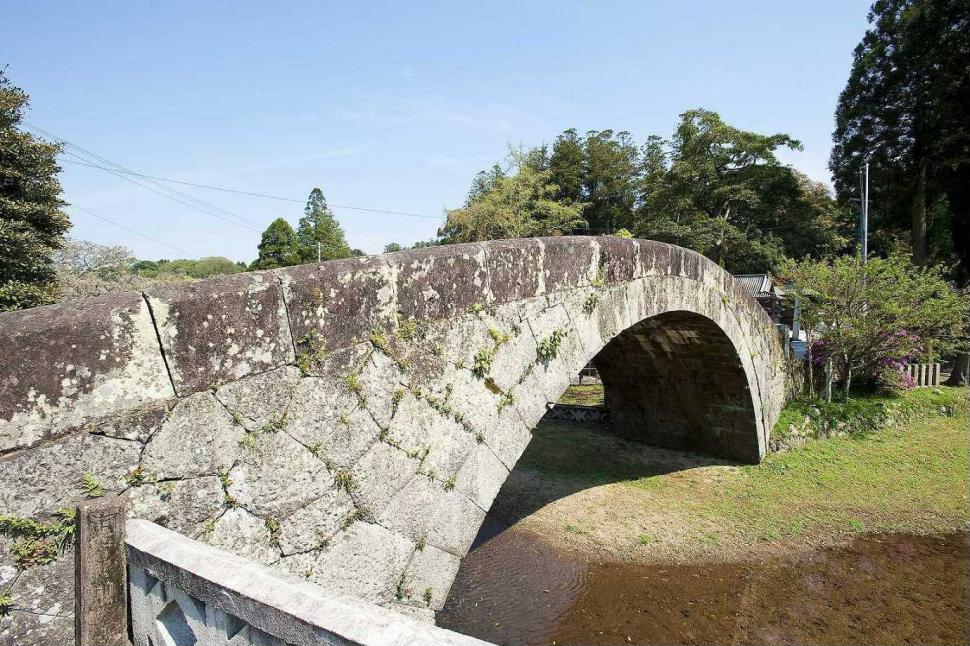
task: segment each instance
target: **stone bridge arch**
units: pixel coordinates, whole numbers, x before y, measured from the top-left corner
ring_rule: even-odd
[[[41,518],[77,499],[80,479],[90,473],[110,492],[123,492],[132,499],[133,514],[311,581],[427,618],[443,604],[456,572],[496,494],[531,438],[531,431],[579,370],[593,358],[600,364],[618,426],[643,439],[751,462],[760,460],[784,399],[780,352],[772,322],[732,277],[699,254],[668,244],[608,237],[560,237],[446,246],[253,273],[0,315],[0,513]]]

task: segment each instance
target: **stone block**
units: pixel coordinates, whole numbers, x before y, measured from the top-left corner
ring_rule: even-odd
[[[492,302],[501,304],[537,296],[544,292],[543,257],[542,243],[539,239],[493,240],[484,244],[487,272]]]
[[[461,564],[461,558],[437,548],[431,545],[427,545],[415,551],[405,573],[401,604],[438,610],[443,607],[452,584]]]
[[[212,393],[204,392],[193,395],[179,402],[173,409],[169,417],[145,447],[142,460],[143,468],[160,479],[175,479],[214,475],[230,467],[243,450],[239,443],[245,432],[243,427],[234,423],[231,415],[216,399]]]
[[[486,305],[490,299],[484,250],[479,244],[456,244],[413,250],[386,256],[387,260],[396,274],[396,289],[398,312],[406,318],[411,317],[420,320],[435,320],[454,317],[468,311],[478,305]]]
[[[230,275],[198,282],[157,288],[147,293],[172,378],[178,393],[182,397],[253,374],[268,371],[294,361],[294,352],[279,280],[270,272],[254,272]]]
[[[395,321],[394,294],[395,287],[391,272],[384,258],[378,257],[345,259],[276,270],[283,287],[294,338],[300,351],[307,351],[308,344],[321,343],[324,350],[329,351],[349,347],[368,338],[372,330],[390,331]]]
[[[509,470],[486,444],[479,444],[471,453],[457,474],[455,490],[463,494],[484,510],[488,510],[509,474]]]
[[[393,497],[390,503],[377,517],[378,522],[383,526],[406,535],[413,543],[418,543],[423,539],[429,544],[460,557],[464,556],[470,546],[486,513],[456,490],[446,491],[427,478],[419,476],[411,479],[405,487]]]
[[[251,439],[229,474],[231,482],[227,487],[228,492],[241,506],[260,517],[277,519],[285,517],[294,511],[327,494],[334,486],[334,480],[324,462],[282,430],[251,433]]]
[[[270,530],[265,521],[242,508],[232,508],[226,510],[215,522],[211,529],[200,536],[200,540],[265,565],[271,565],[279,561],[281,556],[279,549],[272,543]]]
[[[595,239],[599,247],[600,278],[605,286],[610,286],[624,283],[634,278],[640,274],[639,257],[640,248],[636,240],[620,238],[613,236],[600,236]]]
[[[77,508],[75,538],[75,646],[127,646],[127,584],[126,553],[124,541],[128,502],[125,498],[110,497],[81,502]]]
[[[292,394],[300,382],[300,370],[290,365],[275,370],[255,375],[224,385],[216,391],[215,396],[247,430],[251,431],[275,424],[285,418]]]
[[[394,495],[403,488],[410,479],[415,476],[419,467],[419,460],[400,449],[383,442],[376,442],[368,450],[353,466],[350,471],[354,483],[353,497],[361,508],[372,514],[378,514],[383,510]]]
[[[547,293],[565,289],[587,286],[596,278],[596,260],[598,252],[595,239],[583,236],[584,237],[560,237],[540,238],[544,248],[544,277],[545,289]]]
[[[342,529],[343,525],[355,512],[354,502],[348,492],[334,487],[306,505],[279,520],[279,533],[278,542],[283,555],[287,556],[321,547]]]
[[[174,395],[164,364],[148,307],[139,293],[117,293],[73,303],[0,313],[0,345],[4,350],[4,360],[0,366],[0,452],[37,445],[43,439],[69,433],[104,415],[122,411],[155,401],[169,399]]]
[[[371,601],[390,601],[394,596],[397,585],[414,549],[414,544],[401,535],[375,524],[358,521],[344,531],[339,533],[320,553],[310,580],[331,589]]]
[[[133,516],[145,519],[193,538],[200,536],[203,531],[205,522],[216,517],[222,508],[224,492],[218,476],[204,476],[203,477],[159,483],[147,483],[140,486],[133,486],[128,493],[131,502]]]
[[[86,474],[90,474],[104,489],[105,493],[118,492],[126,488],[125,475],[138,465],[141,447],[139,443],[83,433],[79,433],[53,444],[6,456],[0,460],[0,513],[24,517],[53,513],[60,508],[71,507],[84,496],[81,482]]]
[[[4,591],[10,594],[13,605],[22,610],[15,610],[0,620],[0,644],[16,646],[48,646],[74,643],[75,568],[73,547],[69,546],[54,563],[36,566],[23,570],[12,567],[0,567],[0,585]],[[0,534],[0,553],[6,556],[8,549],[4,537]]]

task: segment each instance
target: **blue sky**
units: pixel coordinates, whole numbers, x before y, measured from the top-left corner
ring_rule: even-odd
[[[0,60],[12,80],[31,94],[30,122],[134,171],[158,176],[303,199],[319,185],[331,203],[425,214],[431,219],[383,215],[334,208],[353,246],[375,253],[390,241],[408,243],[433,236],[444,207],[460,206],[474,173],[505,157],[509,144],[530,146],[551,141],[565,128],[629,130],[638,141],[651,134],[669,135],[682,111],[696,106],[716,110],[732,125],[763,132],[787,132],[803,141],[805,152],[783,154],[783,160],[826,182],[835,103],[848,75],[852,49],[865,31],[868,0],[826,0],[810,2],[431,2],[427,3],[221,2],[49,2],[37,0],[6,5],[0,28]],[[66,200],[185,251],[187,256],[222,255],[241,261],[254,258],[261,228],[281,215],[296,224],[302,205],[178,187],[254,223],[254,230],[205,215],[92,168],[65,162],[62,177]],[[129,246],[141,258],[183,255],[71,208],[74,237]]]

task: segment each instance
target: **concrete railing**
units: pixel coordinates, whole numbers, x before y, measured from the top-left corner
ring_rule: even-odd
[[[915,387],[934,386],[940,385],[940,363],[920,364],[909,364],[903,368],[904,372],[910,376]]]
[[[145,520],[130,520],[127,525],[126,539],[133,645],[210,646],[410,645],[417,644],[467,646],[485,646],[486,642],[436,627],[357,599],[328,591],[316,585],[291,578],[223,550],[198,542]]]

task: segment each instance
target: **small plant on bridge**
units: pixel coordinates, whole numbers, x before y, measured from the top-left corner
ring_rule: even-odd
[[[6,617],[14,608],[14,607],[11,595],[5,593],[0,595],[0,618]]]
[[[514,396],[511,392],[506,392],[502,394],[502,395],[497,406],[498,413],[501,414],[505,408],[512,405],[515,401]]]
[[[270,541],[275,545],[279,544],[281,529],[278,521],[272,517],[267,517],[264,522],[269,535]]]
[[[423,594],[423,598],[427,606],[430,606],[433,598],[433,589],[429,587],[430,588],[426,588]]]
[[[494,359],[494,348],[484,348],[475,353],[472,371],[475,376],[481,379],[485,377],[489,372]]]
[[[125,477],[126,482],[133,487],[137,487],[157,482],[157,475],[146,470],[143,465],[139,465],[139,466],[131,470]]]
[[[63,508],[55,513],[56,521],[49,523],[44,523],[34,519],[0,514],[0,534],[15,539],[9,548],[15,563],[21,570],[36,565],[48,564],[56,561],[60,553],[73,538],[75,533],[75,509]]]
[[[591,315],[595,309],[600,299],[599,294],[591,293],[585,300],[582,308],[584,313],[588,315]]]
[[[85,473],[82,478],[81,487],[82,493],[89,498],[96,498],[104,495],[104,490],[102,485],[91,473]]]
[[[295,363],[303,376],[307,376],[311,374],[314,366],[325,358],[326,354],[324,340],[318,333],[311,331],[304,335],[299,343],[300,350],[297,354]]]
[[[334,480],[336,487],[349,493],[357,488],[350,472],[343,470],[339,470],[334,476]]]
[[[406,318],[402,315],[398,313],[397,320],[397,337],[403,341],[411,341],[418,337],[418,323],[412,318]]]
[[[561,329],[555,329],[549,336],[542,339],[537,346],[537,357],[542,363],[546,364],[558,356],[563,341],[567,334],[565,330]]]

